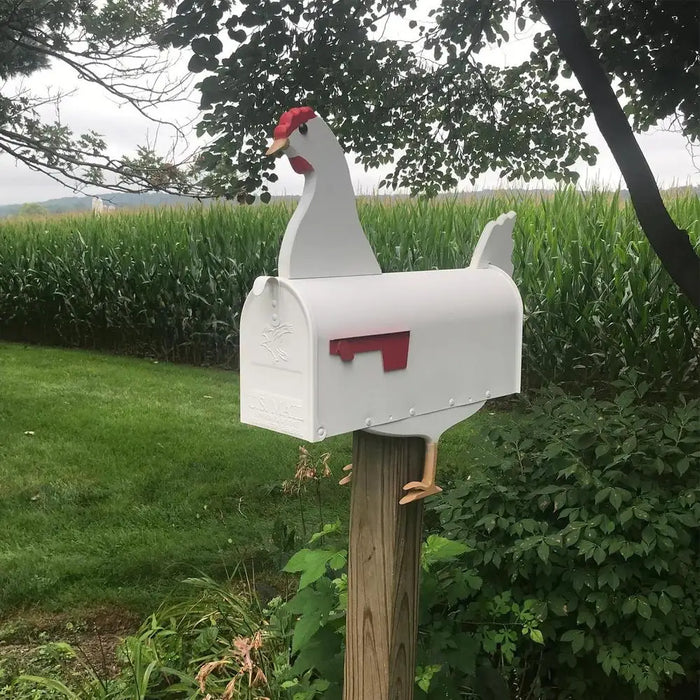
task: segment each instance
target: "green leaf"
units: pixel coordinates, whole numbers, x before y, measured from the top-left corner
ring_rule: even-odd
[[[334,523],[330,523],[324,524],[322,530],[313,534],[309,541],[309,545],[314,543],[325,536],[339,532],[341,526],[338,518]]]
[[[466,544],[435,535],[429,535],[423,546],[421,554],[421,561],[423,569],[427,571],[435,564],[443,562],[452,561],[471,549]]]
[[[545,563],[549,560],[550,548],[544,541],[540,543],[537,549],[537,553],[540,559]]]
[[[203,654],[209,650],[217,638],[219,631],[218,626],[213,625],[202,628],[202,630],[193,642],[193,649],[196,654]]]
[[[677,585],[671,585],[666,588],[664,592],[671,598],[680,599],[684,597],[684,593],[682,588]]]
[[[659,597],[658,606],[660,611],[666,616],[672,609],[673,605],[670,599],[666,594],[662,592]]]
[[[54,691],[60,693],[70,700],[80,700],[80,697],[61,682],[55,679],[29,675],[20,675],[17,680],[31,682]]]
[[[321,615],[308,611],[299,617],[294,627],[292,646],[292,654],[296,653],[305,646],[313,636],[321,628]]]
[[[622,607],[622,613],[625,615],[630,615],[636,610],[637,606],[637,598],[633,596],[630,596],[623,602]]]
[[[625,440],[622,444],[622,449],[623,453],[627,454],[631,454],[634,450],[636,448],[637,442],[636,438],[633,435]]]
[[[324,617],[330,614],[335,607],[337,586],[329,580],[324,579],[318,582],[316,586],[303,588],[296,593],[283,607],[288,612],[295,615],[304,615],[309,614]]]
[[[610,497],[611,487],[606,487],[596,493],[594,500],[595,504],[599,504]]]
[[[570,642],[572,647],[572,652],[575,654],[583,648],[585,640],[585,636],[583,630],[567,630],[561,637],[561,641],[566,642]]]
[[[326,573],[326,568],[329,561],[334,557],[338,555],[338,552],[333,550],[317,550],[303,549],[293,555],[283,569],[283,571],[292,573],[301,572],[301,578],[299,584],[299,588],[301,589],[316,581]]]
[[[619,510],[622,502],[622,498],[618,490],[614,489],[611,493],[609,500],[611,504],[615,509],[615,510]]]
[[[566,503],[567,499],[567,495],[566,491],[562,491],[562,492],[556,495],[554,499],[554,510],[557,511],[561,509]]]
[[[202,72],[205,68],[207,64],[206,58],[203,57],[197,54],[193,54],[190,59],[188,63],[188,69],[190,72],[197,73]]]
[[[599,585],[600,589],[604,585],[609,586],[612,590],[616,590],[618,588],[620,581],[619,577],[613,566],[606,566],[601,572],[598,577]]]
[[[589,448],[598,442],[599,438],[598,434],[593,432],[585,432],[577,437],[576,443],[579,450],[585,450]]]
[[[342,636],[327,625],[321,627],[300,650],[293,664],[292,672],[300,675],[312,669],[316,669],[320,674],[329,677],[336,677],[336,673],[342,674],[342,657],[341,650]]]
[[[609,445],[604,443],[605,444],[598,445],[595,450],[595,455],[598,459],[599,458],[609,453],[610,451],[610,447]]]
[[[663,427],[663,431],[666,436],[673,441],[677,441],[679,437],[679,432],[677,428],[669,423],[665,423]]]
[[[632,510],[635,517],[640,520],[645,520],[645,521],[649,520],[649,513],[642,508],[634,506]]]
[[[624,559],[626,560],[633,556],[635,552],[635,547],[633,543],[629,542],[624,542],[620,548],[620,552]]]
[[[646,619],[650,619],[652,615],[652,609],[647,600],[643,598],[639,598],[637,604],[637,611],[641,617]]]
[[[433,677],[442,669],[442,665],[430,665],[423,667],[418,667],[416,670],[415,680],[420,689],[427,693],[428,693],[431,683]]]
[[[629,389],[624,391],[615,398],[615,403],[622,409],[629,407],[633,402],[635,398],[635,393],[633,389]]]
[[[538,629],[530,629],[529,633],[530,639],[536,643],[540,644],[544,644],[544,640],[542,632]]]
[[[549,608],[555,615],[562,616],[569,612],[566,600],[560,596],[554,595],[549,598],[548,604]]]
[[[328,566],[335,571],[339,571],[345,567],[347,563],[347,553],[344,549],[335,553],[328,561]]]

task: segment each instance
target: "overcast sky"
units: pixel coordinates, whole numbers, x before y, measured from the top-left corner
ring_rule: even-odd
[[[171,134],[161,131],[130,107],[117,104],[98,88],[75,79],[70,70],[62,66],[56,66],[31,76],[25,83],[35,94],[45,94],[47,89],[75,90],[75,94],[63,100],[60,111],[61,121],[79,134],[92,129],[105,136],[111,152],[121,154],[134,150],[137,145],[155,141],[164,149],[170,141]],[[661,187],[700,185],[700,158],[694,163],[684,138],[678,134],[658,129],[653,132],[639,135],[639,142]],[[35,202],[74,194],[70,189],[59,185],[45,175],[34,172],[3,154],[0,158],[0,204]],[[591,141],[599,150],[598,165],[591,167],[580,164],[581,186],[593,184],[609,187],[624,186],[618,169],[594,122],[591,118],[585,125]],[[531,43],[527,36],[508,43],[504,50],[494,49],[488,55],[488,60],[501,65],[511,64],[525,59],[530,51]],[[285,159],[281,159],[277,170],[280,180],[271,187],[273,194],[299,194],[304,180],[293,172]],[[357,193],[370,193],[376,190],[382,173],[375,171],[366,172],[361,166],[356,165],[350,155],[351,174]],[[184,122],[196,116],[196,104],[164,106],[165,118]],[[473,188],[466,182],[461,190],[516,186],[518,184],[500,181],[494,173],[483,175]],[[46,109],[41,116],[52,121],[56,114]],[[100,192],[102,188],[87,188],[86,193]]]

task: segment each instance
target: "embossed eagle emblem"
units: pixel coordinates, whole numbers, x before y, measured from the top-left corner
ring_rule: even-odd
[[[292,333],[293,329],[292,324],[288,323],[284,323],[276,326],[271,326],[265,329],[262,334],[264,339],[261,344],[272,356],[274,363],[287,362],[289,358],[287,353],[282,347],[283,340],[285,336]]]

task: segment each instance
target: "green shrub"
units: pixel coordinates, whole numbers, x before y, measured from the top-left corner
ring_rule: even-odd
[[[299,550],[287,564],[284,571],[300,574],[298,590],[292,598],[276,607],[270,619],[270,629],[288,640],[290,665],[280,669],[276,678],[284,700],[341,700],[342,694],[347,602],[347,551],[343,545],[326,541],[339,530],[337,524],[328,526],[311,538],[310,546]],[[440,620],[425,615],[420,633],[418,666],[416,670],[416,691],[419,698],[459,699],[465,687],[452,686],[448,678],[459,669],[472,689],[478,689],[480,684],[503,684],[503,676],[478,663],[480,658],[489,658],[499,644],[502,657],[512,660],[512,652],[522,636],[542,644],[535,601],[526,601],[520,606],[507,593],[494,593],[486,605],[477,630],[449,630],[449,642],[442,634],[447,630]],[[466,545],[434,534],[426,538],[422,551],[421,606],[434,612],[436,603],[444,605],[468,591],[477,592],[480,587],[480,577],[473,571],[455,568],[460,556],[469,549]],[[438,659],[431,645],[442,642]],[[500,642],[505,630],[508,640]]]
[[[442,534],[470,547],[460,560],[461,566],[447,571],[442,586],[422,599],[422,644],[430,663],[443,665],[444,686],[457,689],[470,685],[471,668],[458,663],[460,639],[472,635],[482,639],[481,624],[493,617],[495,595],[522,611],[528,604],[539,619],[543,645],[527,635],[506,635],[494,640],[489,665],[499,668],[510,686],[520,688],[520,698],[662,697],[674,683],[698,677],[700,661],[700,400],[680,401],[672,408],[643,404],[644,383],[624,388],[613,401],[574,400],[557,391],[530,407],[526,424],[493,434],[493,462],[467,481],[452,488],[433,506]],[[639,379],[633,372],[629,378],[633,384]]]

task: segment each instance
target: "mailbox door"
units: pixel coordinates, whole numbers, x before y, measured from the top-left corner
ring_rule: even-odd
[[[242,312],[240,333],[241,341],[240,373],[241,381],[241,422],[269,429],[311,441],[323,439],[314,432],[312,419],[314,391],[316,382],[313,344],[307,315],[303,306],[293,292],[283,283],[274,278],[259,278],[246,301]]]

